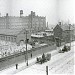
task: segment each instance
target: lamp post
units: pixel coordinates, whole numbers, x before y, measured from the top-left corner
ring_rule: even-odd
[[[69,24],[69,37],[70,43],[69,41],[70,45],[70,50],[71,48],[71,24]]]
[[[27,30],[26,32],[26,60],[27,60],[26,64],[28,67],[28,57],[27,46]]]

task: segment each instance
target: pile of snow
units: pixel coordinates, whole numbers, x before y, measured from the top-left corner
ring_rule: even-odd
[[[40,46],[44,46],[48,44],[43,43],[41,44],[40,45]]]
[[[18,46],[18,50],[19,50],[22,51],[20,50],[26,51],[26,44],[25,44]],[[31,50],[32,48],[32,46],[28,44],[27,45],[27,50]]]
[[[47,45],[46,43],[39,44],[41,43],[37,42],[35,44],[35,48],[40,47]]]
[[[0,41],[0,58],[4,57],[15,54],[16,53],[17,53],[21,52],[26,51],[26,44],[23,44],[19,46],[18,47],[16,43],[9,42],[1,40]],[[33,47],[31,45],[27,44],[27,49],[29,50]]]

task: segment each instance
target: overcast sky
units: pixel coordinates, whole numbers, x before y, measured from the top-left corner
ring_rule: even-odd
[[[75,0],[61,0],[63,1],[59,0],[59,19],[64,21],[68,21],[69,19],[69,23],[73,23],[74,21],[74,17],[75,5]]]
[[[24,11],[24,16],[25,16],[29,15],[31,11],[37,12],[36,13],[36,15],[42,16],[46,16],[46,20],[50,23],[48,24],[55,24],[60,20],[68,21],[66,20],[69,19],[70,19],[72,23],[73,19],[73,15],[74,17],[73,10],[74,7],[73,6],[74,1],[73,3],[74,0],[0,0],[0,12],[2,16],[6,15],[4,14],[8,12],[10,16],[19,16],[19,11],[22,10]]]

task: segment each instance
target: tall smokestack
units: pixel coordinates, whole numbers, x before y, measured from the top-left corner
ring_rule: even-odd
[[[20,17],[24,16],[23,15],[23,10],[20,10]]]
[[[48,21],[47,23],[47,30],[48,28]]]
[[[8,17],[8,13],[6,13],[6,17]]]
[[[59,22],[59,26],[61,27],[61,22]]]
[[[0,12],[0,16],[1,18],[1,14]]]

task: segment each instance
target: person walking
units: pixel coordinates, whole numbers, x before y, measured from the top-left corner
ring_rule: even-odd
[[[18,69],[18,64],[16,64],[16,69]]]
[[[32,57],[32,52],[31,54],[31,59]]]
[[[45,58],[45,54],[43,53],[42,58],[44,64]]]

